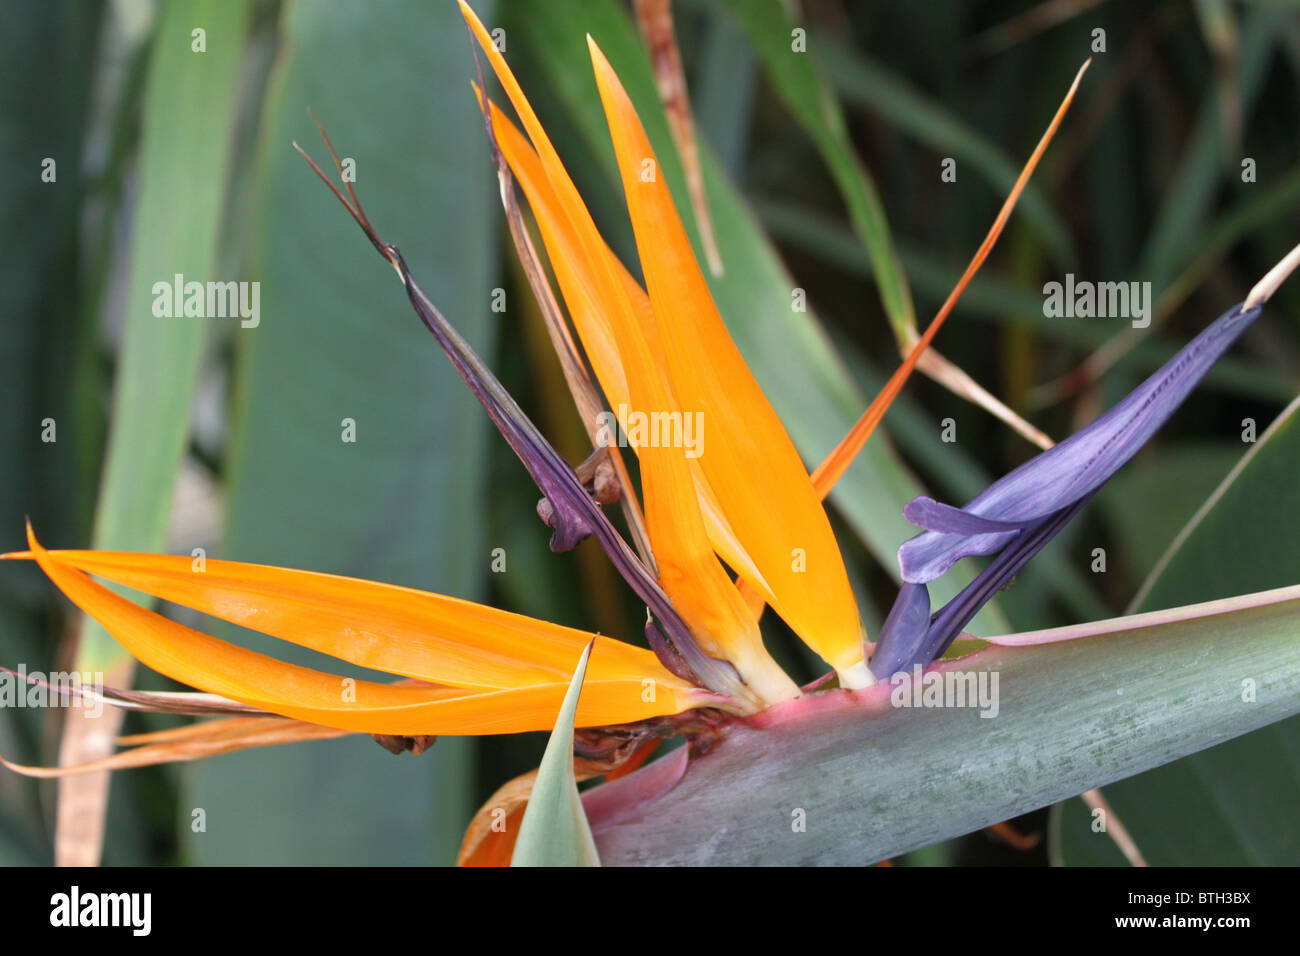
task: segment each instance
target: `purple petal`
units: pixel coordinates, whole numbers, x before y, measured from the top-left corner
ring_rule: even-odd
[[[1026,526],[1026,522],[1007,522],[988,519],[937,501],[925,496],[920,496],[907,503],[904,509],[904,517],[911,523],[927,530],[946,534],[969,535],[1012,532],[1018,531]]]
[[[942,655],[983,606],[1017,574],[1084,506],[1091,497],[1091,493],[1066,508],[1049,516],[1021,534],[1007,547],[968,585],[936,614],[916,659],[906,664],[906,668],[917,662],[927,663]]]
[[[988,600],[1009,582],[1082,508],[1090,498],[1091,493],[1014,536],[1014,540],[968,585],[931,618],[929,611],[928,591],[925,585],[904,583],[881,631],[881,636],[869,665],[873,674],[882,679],[900,671],[907,672],[916,664],[926,665],[942,655]]]
[[[1238,305],[1220,317],[1117,405],[1080,431],[998,480],[962,509],[970,515],[1022,526],[1049,516],[1096,490],[1133,456],[1168,419],[1219,358],[1260,314],[1260,305],[1244,311]],[[949,534],[928,530],[904,543],[898,551],[903,580],[920,584],[936,579],[964,556],[990,554],[1005,546],[1016,533]]]
[[[1008,532],[992,534],[958,535],[927,531],[903,543],[897,551],[901,576],[904,581],[916,583],[927,583],[940,577],[961,558],[994,553],[1006,546],[1019,532]]]
[[[928,589],[925,585],[904,583],[881,629],[877,643],[870,659],[869,668],[878,679],[883,680],[911,666],[925,641],[931,622],[930,603]]]

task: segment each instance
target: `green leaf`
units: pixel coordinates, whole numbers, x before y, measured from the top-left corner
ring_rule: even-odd
[[[248,15],[247,3],[216,0],[186,0],[165,5],[155,34],[144,105],[144,120],[139,162],[140,195],[134,213],[125,316],[125,332],[118,359],[104,474],[95,516],[94,548],[156,552],[165,545],[174,481],[186,444],[190,407],[208,326],[213,320],[183,317],[163,318],[154,315],[154,284],[183,274],[185,281],[207,282],[230,278],[216,275],[218,241],[226,193],[239,70]],[[130,657],[100,626],[88,621],[84,627],[76,670],[106,671]],[[206,32],[206,52],[193,52],[191,32],[200,24]]]
[[[708,279],[719,310],[744,357],[807,463],[818,464],[848,431],[868,405],[813,313],[791,307],[795,284],[751,212],[703,143],[700,157],[709,205],[727,274]],[[686,193],[680,167],[643,48],[625,13],[609,0],[553,0],[513,22],[509,33],[527,44],[545,75],[545,86],[560,102],[611,185],[617,184],[613,153],[591,70],[584,34],[590,32],[616,69],[638,111],[681,209]],[[830,497],[885,571],[898,579],[896,547],[916,532],[902,517],[903,504],[924,491],[896,454],[884,429],[878,429]],[[970,569],[962,568],[931,586],[936,602],[949,599],[974,577]],[[990,603],[972,625],[972,632],[987,634],[1007,630],[1004,616]],[[547,90],[525,88],[535,100]]]
[[[840,105],[831,90],[818,73],[807,51],[793,49],[794,22],[780,0],[726,0],[725,5],[760,55],[774,89],[802,127],[810,135],[831,172],[848,210],[849,218],[870,259],[887,318],[899,343],[909,342],[916,334],[915,314],[907,280],[895,253],[886,214],[875,183],[851,142]]]
[[[692,79],[689,92],[692,110],[699,130],[706,131],[717,158],[725,170],[735,179],[742,178],[750,147],[750,130],[754,103],[759,84],[756,57],[748,42],[727,17],[712,17],[707,22],[703,48],[696,59],[696,76]]]
[[[224,319],[155,315],[155,283],[225,281],[235,278],[218,274],[218,248],[227,194],[242,58],[250,4],[217,0],[185,0],[164,5],[153,36],[143,103],[143,127],[138,159],[139,195],[131,214],[130,264],[126,282],[123,336],[118,350],[108,439],[91,544],[100,549],[159,551],[166,545],[174,485],[186,445],[191,405],[209,326]],[[73,670],[101,674],[108,683],[129,683],[135,665],[132,658],[98,623],[84,618]],[[83,720],[84,710],[71,710],[63,729],[62,757],[76,762],[112,739],[123,715],[112,709],[95,721]],[[103,811],[98,803],[107,799],[108,774],[61,779],[58,786],[61,804],[84,806],[87,816]],[[108,826],[105,853],[111,861],[137,853],[139,842],[127,828]],[[88,863],[100,856],[92,838],[78,844],[65,843],[62,853]],[[193,30],[204,29],[205,52],[195,52]]]
[[[474,72],[468,39],[455,5],[406,0],[373,7],[304,2],[284,6],[280,48],[259,140],[259,191],[252,225],[258,249],[249,274],[262,282],[262,324],[235,332],[237,390],[226,472],[229,498],[224,557],[352,575],[474,599],[479,597],[491,558],[484,514],[488,420],[417,318],[389,268],[290,144],[295,140],[328,166],[328,156],[306,111],[313,109],[343,157],[355,160],[356,189],[383,238],[396,243],[430,295],[481,355],[491,356],[495,240],[500,214],[483,126],[469,84]],[[471,741],[445,738],[420,757],[390,754],[361,736],[317,744],[244,752],[186,768],[182,806],[187,858],[203,864],[423,864],[452,862],[475,803]],[[206,809],[207,832],[190,832],[189,807]],[[309,655],[263,642],[258,648],[301,663]],[[346,418],[355,423],[355,442],[345,441]]]
[[[1300,710],[1300,592],[1293,587],[1280,596],[1255,597],[1256,606],[1165,622],[1125,619],[1097,623],[1091,636],[1034,647],[991,646],[944,668],[998,674],[997,715],[985,720],[974,707],[891,707],[888,687],[877,688],[875,700],[850,702],[836,690],[768,713],[763,728],[736,726],[704,755],[693,757],[681,779],[664,796],[638,805],[636,814],[619,822],[592,821],[605,865],[690,864],[748,865],[867,864],[981,828],[1177,758],[1290,716]],[[1257,703],[1243,703],[1239,691],[1243,673],[1257,677]]]
[[[1295,866],[1300,860],[1300,840],[1295,831],[1295,807],[1300,805],[1300,776],[1294,770],[1300,751],[1300,718],[1294,717],[1116,785],[1105,787],[1104,796],[1133,839],[1144,860],[1152,866]],[[1094,814],[1082,800],[1070,800],[1053,808],[1048,830],[1052,860],[1064,866],[1123,866],[1129,864],[1110,837],[1094,830]]]
[[[1149,863],[1156,865],[1293,865],[1300,862],[1300,837],[1293,824],[1300,797],[1300,719],[1295,718],[1105,789],[1105,796]],[[1293,402],[1220,484],[1161,559],[1132,606],[1134,610],[1154,609],[1300,582],[1300,551],[1294,545],[1300,533],[1300,484],[1295,479],[1295,465],[1300,459],[1300,402]],[[1087,809],[1070,803],[1058,809],[1053,825],[1054,853],[1068,865],[1123,862],[1108,838],[1092,831]],[[1236,686],[1239,701],[1249,678],[1262,685],[1275,663],[1266,659],[1255,666],[1218,667],[1225,680]],[[1293,625],[1290,638],[1294,647],[1299,629]],[[1222,642],[1236,639],[1225,632]],[[1212,658],[1201,666],[1215,666]]]
[[[573,758],[574,720],[593,640],[583,650],[543,756],[523,818],[511,862],[511,866],[600,866],[600,861],[577,788]]]
[[[1173,542],[1130,607],[1130,611],[1157,609],[1197,600],[1207,600],[1300,582],[1300,551],[1294,544],[1300,529],[1300,482],[1295,481],[1295,464],[1300,454],[1300,398],[1291,403],[1247,452]]]

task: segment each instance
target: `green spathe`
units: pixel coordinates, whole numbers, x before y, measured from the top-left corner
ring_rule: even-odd
[[[575,713],[593,641],[587,645],[580,658],[540,765],[523,819],[511,862],[511,866],[600,866],[600,861],[577,787],[573,763],[573,733]]]
[[[1096,622],[1067,640],[1031,646],[991,646],[966,657],[933,665],[937,670],[997,669],[1000,673],[1000,710],[997,720],[982,720],[970,708],[891,708],[886,682],[853,693],[837,690],[811,694],[731,730],[705,754],[693,756],[671,789],[639,805],[636,814],[623,819],[597,820],[599,854],[606,865],[861,865],[945,840],[1110,783],[1289,716],[1300,710],[1300,588],[1288,588],[1175,614]],[[1239,674],[1257,679],[1255,702],[1243,702]],[[805,810],[806,831],[791,832],[791,809]],[[633,783],[646,768],[613,785]]]

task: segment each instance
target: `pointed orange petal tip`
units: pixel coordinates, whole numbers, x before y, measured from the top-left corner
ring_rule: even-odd
[[[752,581],[795,632],[849,681],[855,680],[862,662],[860,617],[832,528],[794,444],[731,337],[698,264],[667,184],[658,176],[642,178],[642,164],[656,155],[631,101],[600,46],[589,37],[588,46],[615,153],[639,255],[675,399],[682,409],[707,409],[713,452],[699,457],[699,466],[717,498],[723,517],[762,578]],[[781,502],[781,522],[773,522],[773,502]],[[806,557],[806,565],[791,559],[796,553]],[[803,565],[817,569],[816,574],[802,574]],[[741,609],[751,626],[754,614]]]
[[[487,31],[481,20],[471,6],[464,0],[458,0],[458,4],[460,8],[463,18],[472,31],[483,36],[487,36]]]
[[[586,39],[588,47],[594,62],[603,70],[608,70],[612,72],[612,68],[609,64],[607,59],[590,33],[586,33]]]

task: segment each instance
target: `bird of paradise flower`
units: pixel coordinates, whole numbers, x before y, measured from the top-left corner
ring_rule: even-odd
[[[444,595],[345,577],[212,559],[200,571],[184,556],[45,549],[28,528],[29,550],[3,557],[34,560],[67,598],[100,623],[144,664],[204,694],[158,695],[106,692],[115,704],[198,714],[229,713],[222,720],[123,740],[137,748],[79,767],[21,771],[47,775],[201,757],[248,747],[363,732],[396,749],[422,750],[437,735],[506,734],[552,728],[580,654],[592,645],[577,711],[581,776],[613,775],[636,766],[662,737],[695,733],[804,695],[765,650],[758,623],[767,604],[829,665],[841,689],[862,689],[902,668],[936,659],[985,602],[1160,425],[1241,331],[1294,264],[1295,252],[1254,290],[1246,304],[1221,318],[1111,414],[989,489],[963,510],[918,498],[907,516],[929,530],[899,551],[905,583],[874,656],[822,501],[867,440],[989,252],[1075,94],[1085,63],[962,278],[916,345],[851,432],[811,474],[725,329],[666,185],[652,173],[658,162],[632,105],[608,61],[589,38],[595,77],[610,128],[645,281],[643,289],[607,246],[521,88],[476,15],[462,2],[464,16],[521,121],[522,131],[479,91],[510,214],[514,180],[526,195],[578,340],[609,406],[680,415],[700,413],[708,423],[708,453],[689,458],[680,447],[629,439],[640,468],[640,497],[632,489],[613,437],[592,459],[606,465],[604,491],[590,468],[575,470],[560,457],[419,286],[398,249],[378,237],[349,184],[347,197],[307,158],[397,273],[413,306],[543,492],[542,512],[559,551],[593,535],[647,608],[649,649]],[[277,660],[195,631],[117,595],[94,576],[403,680],[391,684],[346,678]],[[925,585],[963,555],[995,552],[1000,558],[950,605],[931,617]],[[513,834],[492,835],[476,820],[461,859],[485,863],[507,859]],[[628,545],[603,512],[611,480],[637,546]],[[522,778],[489,802],[521,808],[531,782]],[[1088,483],[1067,487],[1073,468],[1092,468]],[[1023,488],[1036,488],[1041,500],[1024,503]]]

